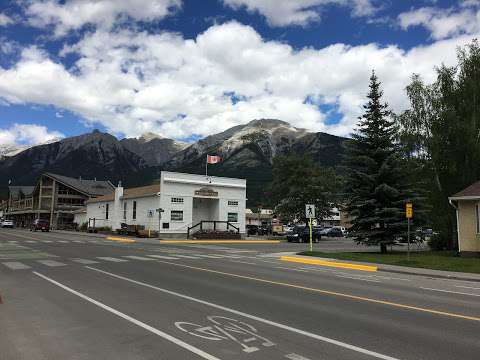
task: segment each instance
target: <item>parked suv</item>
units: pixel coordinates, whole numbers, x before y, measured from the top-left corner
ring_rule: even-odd
[[[49,221],[41,219],[35,219],[30,228],[30,231],[35,231],[39,230],[48,232],[50,229]]]
[[[3,228],[10,227],[8,228],[13,228],[14,226],[13,220],[10,220],[6,219],[1,222],[1,227]]]
[[[309,242],[310,236],[310,231],[308,226],[296,226],[291,232],[287,234],[287,241],[290,242]],[[321,239],[321,227],[316,226],[312,226],[312,241],[315,242],[319,242]]]

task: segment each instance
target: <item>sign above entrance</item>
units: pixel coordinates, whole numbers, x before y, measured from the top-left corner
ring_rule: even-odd
[[[194,193],[195,195],[200,196],[216,197],[218,196],[218,192],[210,188],[203,187],[198,190],[195,190]]]

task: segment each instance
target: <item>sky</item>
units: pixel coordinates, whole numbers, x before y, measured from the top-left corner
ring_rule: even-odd
[[[297,127],[344,136],[352,133],[365,101],[371,71],[375,70],[383,86],[385,100],[396,114],[407,109],[409,104],[404,90],[414,73],[420,74],[427,84],[435,80],[435,66],[456,64],[456,49],[480,35],[480,0],[233,0],[0,0],[0,146],[33,145],[100,129],[119,137],[138,137],[147,132],[184,141],[191,141],[259,118],[274,118],[286,121]]]

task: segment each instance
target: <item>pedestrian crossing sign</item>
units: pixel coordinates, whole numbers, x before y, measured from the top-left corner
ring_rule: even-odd
[[[307,204],[305,205],[306,209],[306,218],[312,219],[315,218],[315,205],[311,204]]]
[[[413,217],[413,204],[411,203],[406,203],[406,218],[409,219]]]

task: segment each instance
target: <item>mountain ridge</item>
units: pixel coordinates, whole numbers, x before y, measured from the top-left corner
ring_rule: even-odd
[[[246,178],[248,185],[248,196],[250,205],[257,203],[264,195],[265,188],[271,179],[271,170],[273,158],[278,155],[299,154],[309,154],[319,165],[335,167],[340,162],[345,138],[320,132],[310,132],[305,129],[295,127],[284,121],[273,119],[256,119],[248,123],[235,126],[217,134],[211,135],[190,144],[181,142],[154,134],[146,134],[136,138],[118,139],[113,135],[96,130],[92,132],[62,139],[55,142],[31,147],[13,156],[0,158],[0,194],[4,197],[9,179],[15,185],[31,185],[42,172],[47,171],[67,176],[110,180],[114,184],[120,181],[127,186],[145,185],[157,179],[161,170],[180,171],[201,174],[205,173],[205,160],[207,154],[216,154],[222,156],[222,163],[209,166],[209,174],[214,175]]]

